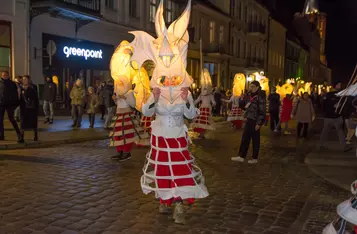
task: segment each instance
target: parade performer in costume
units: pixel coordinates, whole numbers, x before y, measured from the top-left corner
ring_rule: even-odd
[[[243,116],[243,110],[239,107],[239,103],[241,95],[243,95],[245,88],[246,79],[244,75],[244,74],[239,73],[235,75],[233,83],[233,94],[229,100],[228,101],[222,100],[226,102],[232,103],[232,108],[228,116],[227,121],[231,121],[233,127],[237,128],[235,129],[239,129],[242,127],[244,119]]]
[[[210,75],[208,70],[205,68],[202,73],[200,82],[201,84],[201,93],[194,103],[194,105],[196,105],[200,102],[201,102],[200,111],[200,115],[196,118],[194,120],[192,124],[191,123],[191,128],[193,128],[195,132],[200,133],[200,137],[204,137],[205,130],[214,130],[213,122],[212,117],[212,109],[211,102],[214,107],[215,103],[215,102],[213,94],[212,83]]]
[[[346,201],[338,205],[337,210],[338,217],[331,223],[326,226],[322,233],[323,234],[356,234],[357,232],[357,181],[354,181],[351,186],[351,191],[353,195],[353,197]]]
[[[135,119],[134,108],[136,104],[130,76],[130,69],[132,69],[129,62],[132,49],[127,41],[123,41],[115,51],[112,57],[110,67],[112,76],[114,80],[114,94],[113,99],[116,103],[117,107],[116,114],[113,125],[113,131],[110,135],[111,139],[110,146],[115,146],[118,154],[112,158],[122,161],[129,159],[132,155],[130,153],[135,142],[149,137],[140,126],[140,123]]]
[[[147,156],[147,161],[143,170],[144,174],[141,179],[141,184],[144,194],[154,192],[156,197],[160,199],[159,211],[165,214],[169,211],[168,207],[175,202],[175,207],[173,215],[175,222],[181,224],[185,222],[183,200],[187,199],[190,204],[196,198],[203,198],[209,196],[204,183],[204,178],[201,171],[194,163],[194,158],[188,150],[189,137],[187,127],[184,123],[184,117],[191,119],[197,117],[198,111],[194,106],[192,95],[188,90],[193,82],[186,70],[187,56],[189,37],[187,30],[190,17],[191,5],[191,0],[189,0],[188,5],[181,17],[174,21],[168,29],[166,28],[163,15],[163,1],[161,1],[157,11],[155,23],[157,39],[146,33],[139,31],[133,32],[135,39],[131,44],[134,49],[132,59],[141,67],[144,61],[152,60],[156,66],[150,84],[153,89],[152,93],[142,109],[144,116],[156,116],[152,123],[151,148]]]

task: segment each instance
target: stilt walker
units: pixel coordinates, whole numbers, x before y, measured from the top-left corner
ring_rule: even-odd
[[[213,125],[214,124],[212,118],[212,104],[214,107],[215,103],[215,102],[213,94],[212,83],[210,75],[208,70],[205,68],[202,73],[200,82],[201,84],[201,93],[194,103],[196,105],[201,102],[200,111],[200,113],[198,117],[194,119],[193,123],[191,124],[191,128],[193,128],[194,132],[200,133],[200,137],[203,137],[206,130],[213,130],[215,129]]]
[[[154,191],[156,198],[160,198],[159,212],[166,213],[170,211],[169,207],[174,203],[175,205],[173,216],[176,223],[184,224],[185,220],[185,209],[182,201],[187,199],[188,203],[193,203],[194,199],[207,197],[208,193],[204,183],[204,178],[201,171],[194,163],[194,158],[188,150],[189,139],[187,127],[184,123],[184,117],[191,119],[196,118],[198,110],[194,106],[192,95],[188,90],[193,82],[186,70],[187,56],[189,37],[187,30],[191,9],[191,0],[190,0],[183,14],[166,29],[163,14],[163,1],[161,0],[156,15],[155,25],[158,38],[154,39],[151,35],[140,31],[133,32],[135,39],[131,44],[134,49],[133,59],[141,67],[144,61],[152,60],[156,66],[150,83],[153,91],[142,109],[144,115],[149,117],[155,115],[155,119],[152,123],[151,148],[146,156],[147,160],[143,170],[144,174],[141,178],[141,185],[144,193],[148,194]]]
[[[232,103],[232,107],[227,119],[227,121],[230,121],[235,129],[239,129],[242,128],[244,120],[243,113],[244,115],[243,110],[239,107],[239,103],[241,95],[243,95],[245,89],[246,81],[245,75],[241,73],[239,73],[235,75],[233,83],[233,94],[230,99],[226,101],[222,100],[225,102]]]
[[[357,181],[356,181],[352,183],[351,187],[351,191],[353,195],[350,199],[338,205],[337,210],[338,217],[331,223],[326,226],[322,233],[323,234],[356,234],[357,232]]]
[[[114,80],[114,94],[113,98],[117,105],[116,116],[114,117],[113,130],[110,134],[111,139],[110,146],[116,147],[117,155],[111,158],[122,161],[130,159],[132,147],[141,139],[144,139],[149,137],[140,126],[140,124],[135,117],[134,108],[136,104],[134,93],[132,90],[132,84],[130,76],[131,68],[129,61],[132,53],[132,49],[127,41],[123,41],[117,48],[112,57],[110,67],[112,76]]]

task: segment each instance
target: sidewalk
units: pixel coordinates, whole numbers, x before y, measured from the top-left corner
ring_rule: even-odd
[[[343,152],[340,148],[336,130],[332,130],[329,136],[328,142],[326,144],[327,148],[322,151],[318,150],[317,145],[319,141],[320,133],[322,130],[322,126],[315,129],[321,130],[313,137],[313,139],[310,144],[315,144],[314,150],[307,154],[305,158],[305,162],[308,166],[310,170],[327,181],[339,187],[350,191],[350,186],[353,181],[357,179],[357,163],[356,150],[357,142],[355,138],[352,145],[353,149],[347,153]]]
[[[103,122],[98,116],[96,119],[96,125],[94,129],[89,129],[89,122],[85,115],[82,122],[82,128],[77,130],[72,130],[71,126],[72,122],[71,117],[56,117],[54,124],[44,124],[44,118],[39,116],[39,141],[37,142],[33,141],[33,131],[25,131],[25,144],[18,144],[16,134],[11,124],[8,120],[5,120],[5,141],[0,141],[0,150],[11,149],[35,148],[40,147],[49,147],[55,145],[69,143],[74,143],[86,141],[97,140],[102,140],[108,138],[109,132],[103,129]]]

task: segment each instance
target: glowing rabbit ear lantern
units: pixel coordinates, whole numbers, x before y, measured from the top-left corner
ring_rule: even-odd
[[[211,77],[209,71],[205,68],[201,74],[200,85],[201,83],[201,94],[204,95],[211,94],[212,92],[212,82]]]
[[[164,19],[164,9],[163,0],[161,0],[157,10],[155,21],[156,39],[147,33],[142,31],[129,32],[135,36],[134,40],[130,45],[135,49],[131,60],[137,62],[139,69],[145,61],[150,60],[154,62],[155,66],[150,84],[152,88],[161,88],[162,90],[167,86],[176,86],[178,91],[182,87],[190,87],[194,81],[192,79],[188,74],[186,70],[189,36],[187,30],[189,22],[191,10],[191,0],[189,0],[186,9],[179,18],[172,23],[167,30]]]
[[[237,73],[234,78],[233,85],[233,95],[236,96],[241,96],[244,92],[246,83],[246,79],[245,75],[241,73]]]
[[[110,67],[111,75],[114,81],[114,92],[119,95],[123,95],[128,92],[131,88],[131,77],[132,69],[129,62],[131,57],[133,48],[130,46],[128,41],[122,41],[118,47],[116,49],[111,59],[110,63]]]
[[[306,82],[304,87],[305,91],[309,93],[310,95],[311,93],[311,88],[312,82]]]

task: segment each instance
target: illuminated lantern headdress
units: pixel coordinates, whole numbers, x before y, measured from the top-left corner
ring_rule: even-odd
[[[129,91],[132,87],[131,88],[132,81],[131,79],[133,70],[129,63],[131,54],[132,54],[132,47],[130,46],[128,41],[122,41],[118,47],[116,49],[111,59],[110,65],[111,75],[114,80],[114,89],[115,93],[119,95],[123,95]]]
[[[211,94],[213,92],[212,87],[212,82],[211,77],[209,71],[205,68],[204,68],[202,73],[201,74],[200,85],[201,83],[201,94],[204,95]]]
[[[136,101],[136,109],[140,111],[141,113],[142,106],[147,100],[150,94],[151,94],[150,85],[150,80],[147,71],[142,67],[136,74],[133,79],[133,84],[135,84],[134,92]]]
[[[269,83],[269,79],[267,77],[263,76],[262,76],[259,81],[261,88],[261,89],[265,91],[268,96],[270,92]]]
[[[236,96],[241,96],[244,92],[246,83],[246,79],[245,75],[241,73],[237,73],[234,78],[233,85],[233,95]]]
[[[192,78],[188,74],[186,70],[189,37],[187,29],[189,23],[191,8],[191,0],[189,0],[186,8],[182,15],[167,28],[166,27],[163,13],[164,9],[163,0],[161,0],[157,10],[155,21],[155,27],[157,36],[157,40],[147,33],[142,31],[135,31],[131,32],[135,37],[134,41],[130,44],[134,49],[131,60],[137,62],[139,69],[145,61],[150,60],[154,62],[156,66],[154,70],[150,84],[152,88],[165,86],[167,84],[178,87],[190,87],[193,82]]]

